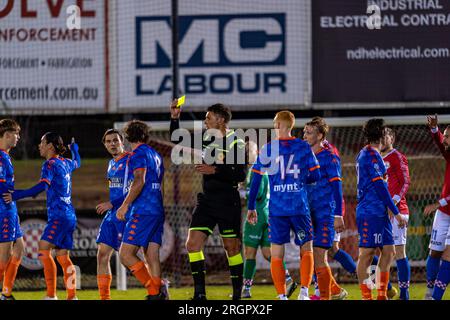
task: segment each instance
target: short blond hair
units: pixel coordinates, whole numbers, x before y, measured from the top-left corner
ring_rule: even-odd
[[[293,113],[289,111],[285,110],[286,111],[281,111],[276,114],[274,118],[274,121],[277,121],[285,123],[288,127],[292,130],[295,124],[295,117]]]

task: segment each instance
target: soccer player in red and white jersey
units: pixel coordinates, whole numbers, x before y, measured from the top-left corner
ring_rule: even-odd
[[[447,126],[443,134],[439,131],[438,124],[438,118],[436,114],[435,116],[428,116],[427,120],[433,139],[446,161],[446,169],[445,173],[444,184],[439,202],[427,206],[424,210],[424,215],[427,216],[436,211],[434,219],[429,247],[430,251],[427,263],[427,290],[425,296],[425,300],[441,300],[447,286],[450,280],[450,206],[448,205],[450,201],[450,126]]]
[[[405,197],[409,187],[410,183],[409,171],[407,158],[403,154],[393,147],[395,140],[395,133],[392,128],[386,127],[384,139],[382,144],[381,151],[387,172],[388,190],[393,200],[406,220],[409,218],[409,209]],[[398,282],[400,290],[400,300],[409,300],[410,265],[405,250],[406,244],[407,228],[399,228],[397,220],[391,217],[395,250],[395,257],[397,265],[398,275]]]

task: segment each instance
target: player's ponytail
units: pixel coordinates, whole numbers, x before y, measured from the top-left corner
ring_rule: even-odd
[[[59,155],[63,155],[66,151],[67,150],[65,146],[62,138],[59,134],[52,132],[48,132],[44,135],[46,143],[51,143],[53,146],[55,150],[55,152]]]

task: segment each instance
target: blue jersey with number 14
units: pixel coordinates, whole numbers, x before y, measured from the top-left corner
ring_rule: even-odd
[[[306,183],[308,175],[313,171],[321,168],[308,143],[300,139],[292,137],[291,139],[283,139],[275,140],[265,145],[262,149],[252,169],[255,173],[262,174],[267,173],[269,178],[270,186],[269,216],[285,216],[306,215],[310,215],[307,196]]]

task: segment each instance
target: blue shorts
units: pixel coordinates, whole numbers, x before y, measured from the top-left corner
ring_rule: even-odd
[[[386,245],[394,245],[394,242],[392,230],[392,225],[388,215],[386,214],[385,216],[381,217],[370,215],[357,215],[356,219],[359,235],[359,247],[368,248],[375,248],[382,247]]]
[[[290,231],[293,230],[295,234],[295,244],[301,246],[305,243],[313,239],[313,230],[310,215],[297,215],[295,216],[269,216],[269,241],[273,244],[277,244],[279,245],[291,242],[290,241]]]
[[[20,220],[16,210],[13,210],[0,213],[0,221],[1,225],[0,232],[1,230],[0,242],[13,242],[17,239],[21,238],[23,235],[20,226]]]
[[[120,221],[116,219],[111,216],[116,212],[108,212],[108,213],[103,220],[100,227],[96,242],[104,244],[109,246],[117,251],[119,250],[123,235],[126,223],[126,221]]]
[[[156,243],[160,245],[162,244],[162,239],[164,227],[164,216],[158,215],[141,215],[136,213],[132,213],[130,218],[127,222],[124,230],[124,234],[122,242],[136,246],[147,248],[150,242]]]
[[[335,233],[334,226],[334,216],[330,215],[324,216],[320,216],[317,218],[313,215],[312,219],[314,231],[314,235],[313,246],[322,248],[327,249],[331,248],[333,243]]]
[[[72,219],[56,218],[56,217],[48,220],[48,222],[40,239],[55,245],[57,249],[62,249],[73,250],[73,234],[76,228],[77,221]]]

